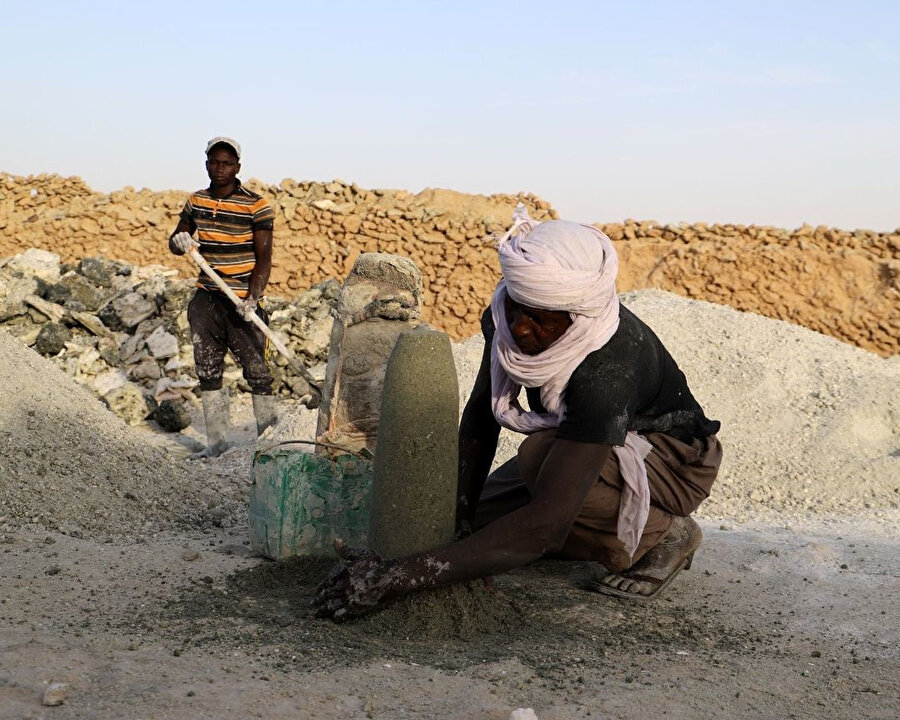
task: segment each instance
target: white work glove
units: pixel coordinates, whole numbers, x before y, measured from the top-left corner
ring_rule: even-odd
[[[187,232],[182,231],[174,235],[171,240],[171,245],[177,252],[177,254],[183,254],[196,244],[191,235]]]
[[[241,304],[237,306],[237,310],[242,319],[246,321],[251,321],[252,316],[256,314],[258,303],[258,299],[250,297],[247,297]]]

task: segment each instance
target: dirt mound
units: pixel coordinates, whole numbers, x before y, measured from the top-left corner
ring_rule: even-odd
[[[218,521],[232,514],[236,501],[224,490],[202,480],[190,468],[173,460],[169,454],[147,442],[147,435],[127,426],[86,390],[51,363],[0,330],[0,375],[5,379],[0,399],[0,513],[5,523],[33,523],[79,537],[105,539],[113,537],[140,537],[182,523],[197,525]]]
[[[884,355],[900,352],[900,234],[806,226],[791,230],[759,226],[689,224],[669,225],[629,220],[600,226],[613,240],[621,256],[620,291],[654,287],[796,323]],[[507,228],[515,203],[522,201],[537,220],[557,216],[550,204],[530,194],[479,196],[432,188],[413,194],[400,190],[368,190],[340,181],[324,183],[284,179],[280,184],[246,183],[272,200],[276,210],[275,261],[269,293],[289,297],[329,277],[344,278],[358,254],[375,250],[410,256],[424,272],[424,318],[458,340],[477,334],[479,315],[500,274],[490,236]],[[164,264],[189,276],[197,273],[187,262],[168,253],[166,242],[186,197],[186,192],[125,189],[107,194],[92,192],[80,179],[46,175],[23,177],[0,174],[0,258],[33,246],[59,253],[68,262],[97,254],[139,265]]]

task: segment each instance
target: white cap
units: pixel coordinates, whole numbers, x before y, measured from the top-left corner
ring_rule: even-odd
[[[240,160],[241,154],[241,148],[238,142],[231,138],[223,136],[217,136],[208,141],[206,148],[206,154],[208,155],[211,149],[216,145],[222,143],[226,144],[233,148],[237,156],[238,160]]]

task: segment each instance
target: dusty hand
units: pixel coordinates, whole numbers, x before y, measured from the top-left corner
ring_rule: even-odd
[[[391,587],[394,578],[389,565],[379,554],[367,549],[351,548],[338,539],[335,543],[335,548],[342,562],[333,569],[328,578],[316,588],[316,594],[311,603],[317,617],[339,620],[366,613],[374,609],[380,604]]]
[[[185,254],[191,247],[195,245],[195,242],[189,233],[183,231],[174,235],[171,239],[171,245],[177,254]]]
[[[258,303],[258,299],[249,297],[237,306],[237,311],[243,320],[250,321],[252,316],[256,314]]]

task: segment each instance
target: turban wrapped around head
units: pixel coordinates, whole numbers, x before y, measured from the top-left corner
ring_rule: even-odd
[[[563,220],[556,220],[538,224],[527,234],[513,236],[500,244],[499,259],[507,290],[512,299],[524,305],[551,310],[562,310],[592,318],[605,317],[618,309],[615,284],[618,268],[618,260],[614,247],[607,236],[595,228]]]
[[[515,430],[527,432],[558,425],[564,413],[563,394],[571,374],[589,353],[603,346],[619,327],[619,305],[615,284],[618,262],[614,247],[608,237],[594,227],[562,220],[539,223],[531,220],[521,206],[517,210],[513,227],[501,240],[498,249],[503,277],[492,298],[491,304],[495,330],[492,352],[493,410],[500,424]],[[573,322],[561,338],[543,353],[532,356],[521,353],[513,339],[505,318],[504,303],[506,296],[525,306],[570,313]],[[523,411],[516,398],[521,387],[541,387],[541,398],[548,415]]]

